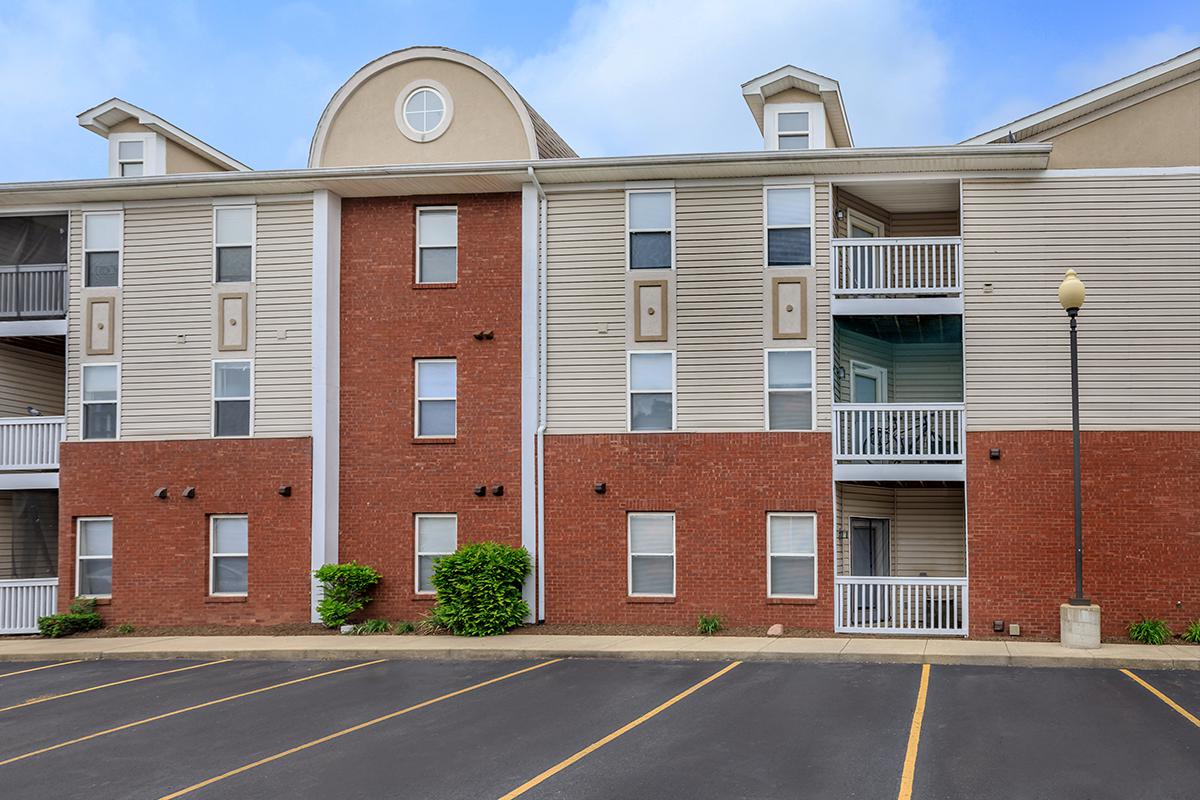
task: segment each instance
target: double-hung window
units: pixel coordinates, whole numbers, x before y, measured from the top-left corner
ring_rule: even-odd
[[[415,570],[416,580],[415,589],[417,593],[426,594],[435,592],[432,580],[434,563],[443,556],[454,553],[457,547],[457,518],[455,514],[417,514],[415,518],[416,538],[415,549],[416,557]]]
[[[117,141],[117,164],[119,177],[137,177],[145,174],[145,157],[146,141],[142,139],[123,139]]]
[[[813,389],[813,350],[766,350],[766,409],[768,430],[779,431],[805,431],[813,429],[814,394]]]
[[[456,437],[456,359],[423,359],[415,361],[416,381],[416,433],[418,437]]]
[[[244,515],[215,515],[210,518],[210,594],[242,596],[248,594],[248,517]]]
[[[767,267],[812,267],[812,187],[766,188],[766,245]]]
[[[111,517],[105,518],[82,518],[77,521],[77,531],[76,546],[77,558],[75,595],[91,597],[110,597],[112,593],[113,522]]]
[[[249,436],[251,431],[252,363],[248,360],[236,361],[213,361],[213,437],[230,437]]]
[[[118,364],[85,364],[82,368],[82,390],[81,394],[82,408],[82,439],[116,439],[118,434],[119,368]]]
[[[453,283],[457,281],[457,248],[458,220],[456,207],[417,208],[417,283]]]
[[[84,287],[114,287],[119,285],[122,243],[123,214],[119,212],[86,212],[84,216]]]
[[[630,431],[670,431],[674,429],[675,384],[674,353],[669,351],[636,351],[629,353],[629,409],[628,414]]]
[[[629,592],[630,596],[675,596],[675,513],[629,513],[627,517],[629,561],[628,568]]]
[[[254,232],[256,224],[256,208],[252,205],[237,205],[214,208],[214,238],[215,282],[249,282],[253,280],[254,242]]]
[[[812,514],[770,513],[768,519],[768,595],[772,597],[788,597],[811,598],[816,596],[816,517]]]
[[[628,258],[630,269],[672,268],[674,263],[673,231],[674,227],[673,190],[629,190],[627,194]]]
[[[810,148],[810,114],[806,111],[782,111],[777,113],[776,119],[777,127],[777,142],[779,150],[805,150]]]

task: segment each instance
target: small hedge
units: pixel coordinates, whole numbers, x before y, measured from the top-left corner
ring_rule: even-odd
[[[430,616],[439,624],[457,635],[476,636],[498,635],[521,624],[530,611],[522,596],[522,583],[531,572],[531,559],[527,550],[492,542],[466,544],[456,552],[435,560],[432,580],[438,598]]]
[[[38,619],[37,623],[40,633],[45,637],[56,638],[103,627],[103,619],[95,610],[95,599],[78,597],[71,603],[68,613],[45,616]]]
[[[371,567],[351,562],[342,564],[326,564],[314,572],[314,576],[323,586],[323,595],[317,606],[318,615],[327,627],[334,628],[341,626],[354,614],[366,606],[371,600],[371,592],[381,579],[379,573]]]
[[[1163,620],[1154,618],[1146,618],[1132,623],[1128,627],[1128,634],[1131,639],[1136,642],[1154,645],[1160,645],[1166,643],[1172,635],[1167,625]]]

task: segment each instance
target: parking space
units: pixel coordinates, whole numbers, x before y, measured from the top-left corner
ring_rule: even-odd
[[[37,665],[3,665],[0,676],[0,783],[4,796],[74,798],[254,798],[335,796],[342,798],[690,798],[903,797],[902,773],[906,755],[914,756],[912,798],[1005,797],[1192,798],[1200,781],[1200,727],[1188,718],[1200,704],[1200,671],[1137,671],[1153,692],[1120,670],[931,667],[923,722],[910,743],[921,665],[646,662],[602,660],[459,661],[287,662],[99,661],[36,669]]]

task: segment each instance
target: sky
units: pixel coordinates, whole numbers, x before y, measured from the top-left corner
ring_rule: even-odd
[[[760,149],[761,137],[741,96],[739,84],[788,63],[837,79],[859,147],[954,143],[1200,45],[1200,3],[1147,0],[1136,2],[1027,0],[773,0],[763,3],[705,0],[609,0],[508,3],[388,0],[270,2],[266,0],[103,0],[0,0],[0,182],[102,177],[107,169],[105,141],[75,124],[75,115],[115,95],[139,105],[256,169],[304,167],[314,126],[331,96],[358,68],[381,55],[413,45],[443,45],[473,53],[498,68],[582,156]]]

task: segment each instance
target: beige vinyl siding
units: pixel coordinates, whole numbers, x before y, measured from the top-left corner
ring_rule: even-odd
[[[901,235],[892,233],[891,227],[892,219],[892,214],[885,209],[861,198],[845,189],[835,189],[834,194],[837,207],[848,211],[852,210],[881,224],[884,228],[882,235],[886,236]],[[842,219],[834,219],[833,223],[837,238],[846,238],[848,234],[849,213]]]
[[[67,321],[66,353],[66,439],[78,441],[80,424],[79,395],[80,387],[80,369],[82,346],[82,214],[78,211],[71,211],[69,215],[68,248],[68,271],[69,291]]]
[[[58,490],[31,490],[27,491],[0,491],[0,580],[51,577],[57,575],[58,553],[57,549],[58,521],[57,508]]]
[[[962,487],[899,487],[895,488],[843,483],[838,485],[839,536],[838,541],[838,575],[850,575],[850,521],[851,517],[884,518],[890,520],[890,539],[891,573],[895,576],[961,577],[966,575],[966,538],[964,493]]]
[[[814,188],[813,255],[815,270],[816,311],[814,323],[816,335],[816,390],[817,394],[816,431],[831,431],[831,377],[832,372],[831,355],[831,322],[829,261],[830,257],[831,185],[827,183],[817,183]]]
[[[851,387],[852,375],[851,367],[853,362],[859,362],[886,369],[888,374],[887,384],[888,402],[893,401],[893,347],[891,343],[851,331],[841,331],[837,338],[837,362],[843,372],[837,382],[837,402],[851,403],[852,399]]]
[[[301,200],[277,203],[260,202],[257,211],[257,230],[254,335],[254,435],[267,437],[309,435],[311,431],[311,373],[312,199]],[[218,357],[233,357],[231,353],[221,353]]]
[[[552,433],[613,432],[626,431],[625,290],[625,193],[621,191],[553,194],[548,203],[547,240],[547,430]]]
[[[892,214],[889,235],[895,237],[922,237],[959,236],[959,213],[956,209],[948,211],[938,211]]]
[[[676,190],[677,320],[677,426],[682,431],[751,431],[764,429],[763,360],[763,187],[747,185]]]
[[[63,356],[41,352],[0,342],[0,417],[24,417],[28,415],[27,407],[32,406],[47,416],[60,416],[64,414],[65,392],[65,369]]]
[[[917,344],[895,344],[892,349],[893,365],[889,382],[889,392],[894,402],[963,402],[963,374],[962,345],[958,343],[921,343]]]
[[[1076,268],[1087,287],[1087,300],[1080,316],[1081,421],[1084,428],[1139,430],[1200,428],[1200,217],[1200,175],[965,180],[963,190],[967,425],[973,430],[1070,428],[1069,342],[1067,321],[1055,294],[1066,268]],[[992,293],[983,293],[984,283],[992,284]]]

